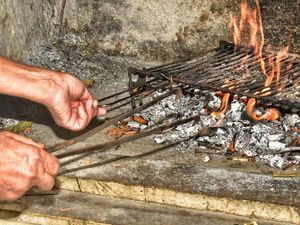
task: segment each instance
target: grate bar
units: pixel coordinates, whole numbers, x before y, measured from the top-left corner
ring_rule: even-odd
[[[220,90],[241,96],[254,97],[265,103],[271,104],[285,108],[300,110],[300,63],[299,56],[294,54],[289,54],[281,60],[281,76],[277,83],[276,72],[270,86],[265,87],[266,75],[262,73],[260,66],[260,61],[259,57],[255,56],[254,51],[252,47],[236,46],[226,42],[221,42],[219,47],[208,52],[202,56],[190,59],[142,70],[135,70],[136,74],[160,79],[164,80],[168,77],[175,81],[197,87],[203,89],[208,89],[214,91]],[[272,67],[268,62],[271,56],[271,52],[263,52],[262,57],[266,65],[266,74],[271,73]],[[276,59],[274,56],[273,60],[274,64]]]

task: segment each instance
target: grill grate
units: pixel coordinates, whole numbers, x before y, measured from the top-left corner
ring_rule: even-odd
[[[255,55],[253,48],[239,47],[235,47],[233,44],[222,41],[219,47],[208,52],[202,56],[184,60],[177,62],[141,70],[131,68],[129,71],[130,79],[130,86],[137,85],[132,82],[132,75],[138,75],[140,79],[146,81],[145,77],[172,81],[187,84],[202,89],[217,91],[217,90],[248,97],[250,98],[254,97],[264,104],[268,104],[286,109],[300,110],[300,63],[299,56],[294,54],[288,54],[281,62],[281,74],[279,82],[276,79],[276,70],[275,76],[271,84],[266,88],[264,84],[267,76],[261,72],[259,60]],[[266,63],[271,53],[265,51],[262,56]],[[266,67],[267,74],[272,68],[267,62]],[[141,81],[138,85],[141,85]]]

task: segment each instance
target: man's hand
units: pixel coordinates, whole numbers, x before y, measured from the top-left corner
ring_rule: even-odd
[[[24,65],[15,62],[2,57],[0,57],[0,93],[28,99],[46,105],[58,125],[65,128],[76,131],[84,129],[96,115],[102,115],[106,113],[105,108],[98,108],[98,103],[82,83],[80,80],[68,74]]]
[[[28,138],[7,132],[1,132],[0,135],[0,187],[0,200],[4,200],[11,201],[15,200],[24,194],[29,189],[33,186],[37,186],[43,190],[47,191],[52,189],[54,185],[54,176],[58,174],[59,165],[58,160],[53,156],[44,151],[44,147],[43,144],[39,144]]]
[[[45,92],[49,93],[44,95],[48,97],[42,103],[47,106],[53,117],[55,121],[59,126],[72,130],[76,131],[84,129],[96,115],[104,115],[107,111],[103,108],[98,108],[98,102],[87,89],[80,80],[68,74],[50,71],[47,71],[44,75],[48,79],[40,86],[45,88]]]

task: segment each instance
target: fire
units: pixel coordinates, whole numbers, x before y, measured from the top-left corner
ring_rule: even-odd
[[[221,106],[219,111],[217,112],[212,112],[211,115],[212,116],[216,118],[222,117],[220,116],[225,114],[224,113],[227,111],[230,97],[232,95],[229,93],[225,93],[223,96]]]
[[[254,98],[250,98],[247,103],[247,113],[253,120],[258,121],[265,120],[274,121],[280,118],[280,114],[277,109],[273,108],[268,109],[262,116],[258,116],[255,112],[256,99]]]
[[[216,92],[216,95],[222,97],[221,106],[218,112],[212,112],[210,115],[216,118],[221,118],[225,113],[227,111],[231,94],[230,93]],[[232,89],[234,87],[233,83],[228,80],[226,80],[224,85],[221,86],[222,88],[227,87],[230,89]]]
[[[263,96],[267,96],[271,94],[270,87],[274,82],[274,78],[276,77],[277,90],[280,91],[285,87],[280,84],[281,76],[281,66],[282,62],[286,57],[288,53],[288,47],[281,49],[276,55],[270,46],[267,47],[267,51],[268,55],[263,55],[264,40],[265,41],[260,8],[259,0],[255,0],[255,7],[253,8],[249,6],[247,0],[241,0],[241,15],[238,23],[234,15],[230,15],[230,28],[232,32],[235,45],[238,46],[244,45],[253,47],[255,56],[260,66],[261,71],[267,77],[264,84],[265,88],[260,92],[256,94]],[[254,111],[256,100],[252,98],[248,100],[247,109],[247,113],[252,119],[257,120],[274,120],[279,118],[280,114],[275,108],[267,110],[266,114],[260,117],[257,116]],[[246,60],[243,60],[242,64],[245,63]]]
[[[266,74],[265,63],[262,56],[262,52],[264,43],[264,36],[261,17],[260,12],[260,8],[258,0],[256,0],[256,8],[252,9],[248,4],[246,0],[241,0],[241,14],[239,24],[239,26],[234,15],[230,15],[230,24],[229,24],[233,34],[234,42],[236,46],[242,45],[251,46],[254,48],[254,52],[258,59],[262,70],[264,74]]]

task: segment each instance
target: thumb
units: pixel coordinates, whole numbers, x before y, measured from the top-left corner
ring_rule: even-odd
[[[108,111],[104,108],[98,108],[98,113],[97,114],[98,116],[105,115],[107,112]]]

